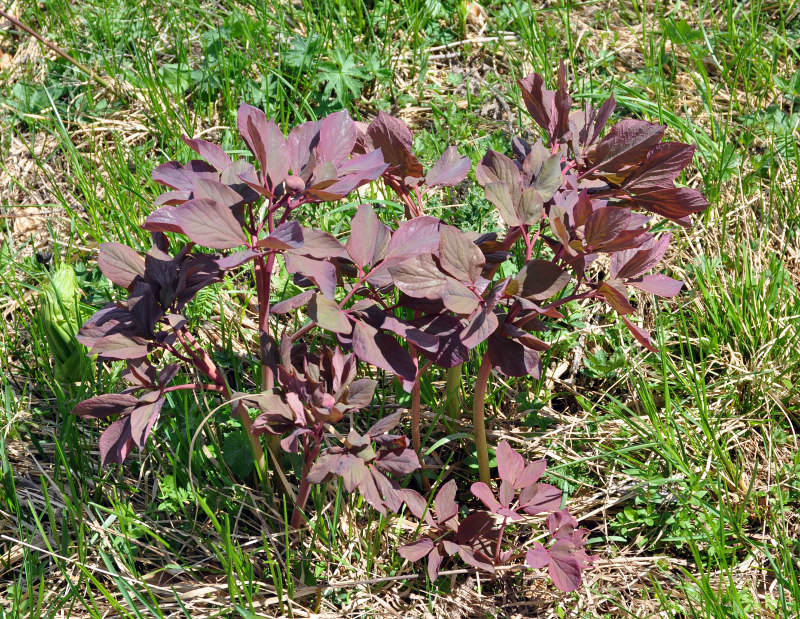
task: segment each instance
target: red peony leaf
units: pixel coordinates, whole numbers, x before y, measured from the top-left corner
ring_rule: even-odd
[[[191,139],[184,135],[181,135],[183,142],[220,172],[225,169],[233,162],[225,151],[217,145],[200,139]]]
[[[175,208],[174,219],[184,234],[197,244],[214,249],[230,249],[248,243],[249,239],[228,206],[216,201],[206,198],[195,198]]]
[[[367,204],[361,204],[351,223],[351,233],[345,246],[348,254],[353,261],[363,272],[367,267],[375,264],[382,260],[387,250],[391,237],[391,230],[379,220],[372,206]]]
[[[115,284],[124,288],[130,288],[137,276],[145,276],[145,259],[131,248],[120,243],[109,242],[101,244],[98,257],[98,265],[105,276]]]
[[[521,287],[518,296],[534,300],[545,300],[560,292],[569,282],[571,278],[569,274],[556,265],[549,261],[538,259],[534,259],[524,265],[515,278]]]
[[[115,394],[105,394],[88,399],[81,402],[72,409],[71,414],[88,419],[101,419],[112,415],[128,413],[138,403],[138,399],[131,395],[113,393]]]
[[[313,320],[321,327],[326,330],[337,333],[348,335],[352,332],[352,326],[346,312],[341,309],[336,302],[319,294],[315,294],[311,299],[308,305],[308,315]]]
[[[449,146],[428,172],[425,178],[426,184],[431,187],[438,186],[444,186],[448,187],[456,185],[464,180],[468,175],[471,165],[471,161],[469,157],[459,155],[455,146]]]
[[[646,275],[636,280],[628,280],[626,283],[631,286],[658,296],[667,298],[671,298],[677,295],[683,286],[683,282],[672,278],[662,274],[656,274],[652,275]]]
[[[110,424],[102,434],[99,440],[99,447],[101,459],[101,466],[111,463],[122,463],[127,457],[134,443],[131,435],[130,418],[127,416]]]

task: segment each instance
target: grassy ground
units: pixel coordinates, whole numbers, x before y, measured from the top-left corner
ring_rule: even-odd
[[[287,2],[82,0],[16,0],[3,6],[93,71],[92,77],[5,21],[0,38],[0,231],[0,348],[0,617],[140,617],[374,616],[513,617],[538,616],[791,617],[800,614],[800,452],[797,447],[800,301],[798,169],[800,3],[792,1],[509,1],[480,5],[464,0],[331,0]],[[592,551],[602,556],[578,593],[560,594],[541,578],[520,576],[489,584],[463,574],[431,584],[423,578],[389,578],[417,573],[396,554],[396,546],[413,533],[400,519],[380,519],[351,495],[317,492],[315,525],[300,545],[287,543],[284,506],[256,485],[234,421],[221,412],[204,424],[210,406],[192,396],[174,397],[145,451],[125,467],[99,468],[96,424],[77,422],[67,414],[73,404],[116,379],[113,374],[79,385],[56,380],[37,314],[38,294],[51,266],[66,261],[77,267],[87,306],[99,305],[112,293],[95,268],[97,244],[110,239],[139,244],[147,237],[138,227],[158,193],[149,172],[165,160],[189,157],[179,135],[205,136],[236,152],[235,110],[243,100],[262,107],[285,127],[344,106],[362,120],[388,109],[415,127],[417,152],[430,162],[451,142],[476,161],[488,147],[507,152],[510,134],[531,131],[514,81],[534,70],[552,79],[559,60],[566,60],[576,96],[600,101],[613,91],[621,114],[665,123],[670,137],[698,145],[694,168],[683,181],[704,191],[713,205],[689,231],[680,230],[666,269],[687,282],[689,291],[673,302],[656,304],[643,294],[638,306],[645,323],[657,331],[663,353],[645,355],[616,320],[575,309],[553,337],[554,349],[542,382],[492,383],[490,443],[505,438],[529,454],[549,458],[552,481],[566,492],[573,513],[592,531]],[[216,343],[221,363],[238,364],[247,383],[246,344],[255,325],[245,294],[225,287],[201,296],[190,317]],[[440,423],[442,383],[437,380],[422,389],[432,457],[447,465],[468,451],[470,426],[449,429]],[[477,227],[490,211],[472,179],[463,190],[442,196],[432,213]],[[308,213],[331,231],[345,230],[353,203]],[[406,406],[403,394],[387,382],[381,404]]]

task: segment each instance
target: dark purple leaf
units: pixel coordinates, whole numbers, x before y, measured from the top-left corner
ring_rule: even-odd
[[[411,562],[416,562],[426,557],[435,548],[432,540],[426,537],[424,537],[412,542],[399,547],[398,552],[402,557]]]
[[[355,322],[353,334],[353,349],[356,355],[363,361],[382,369],[392,372],[404,380],[404,387],[413,383],[416,377],[417,368],[406,350],[392,337],[360,322]]]
[[[391,274],[393,283],[402,291],[410,296],[421,298],[429,298],[433,299],[439,297],[446,282],[444,274],[440,271],[431,254],[417,254],[399,263],[393,262],[388,268]]]
[[[683,282],[661,274],[656,274],[652,275],[646,275],[636,280],[630,280],[625,283],[639,289],[656,295],[662,297],[670,298],[676,296],[680,291],[683,285]]]
[[[511,447],[507,440],[503,440],[497,446],[496,453],[498,472],[501,480],[507,481],[513,485],[517,478],[521,475],[525,468],[525,462],[523,457]]]
[[[220,271],[224,271],[233,269],[243,265],[260,255],[263,253],[253,249],[248,249],[232,253],[230,255],[216,259],[216,265]]]
[[[141,397],[138,404],[132,411],[130,417],[130,423],[131,437],[136,445],[141,449],[145,444],[150,431],[157,420],[165,400],[163,396],[158,392],[151,392]]]
[[[425,177],[425,184],[431,187],[438,186],[454,186],[463,181],[468,175],[471,165],[471,161],[469,157],[459,155],[455,146],[449,146],[428,172]]]
[[[604,207],[596,210],[589,216],[585,223],[584,236],[587,245],[590,249],[599,247],[609,242],[618,237],[621,233],[627,229],[631,219],[631,213],[629,209],[614,207]]]
[[[463,544],[468,543],[479,537],[485,536],[490,532],[494,525],[494,520],[488,511],[476,511],[468,515],[458,526],[456,537],[458,543]]]
[[[428,216],[419,216],[401,224],[393,234],[385,257],[383,262],[378,268],[374,270],[368,281],[378,286],[390,285],[392,280],[388,267],[399,263],[413,256],[420,254],[437,254],[439,250],[439,228],[441,223],[439,219]]]
[[[554,511],[560,509],[562,498],[562,494],[560,490],[551,485],[542,483],[536,483],[526,487],[521,491],[519,496],[520,508],[530,515]]]
[[[258,241],[257,246],[263,248],[276,250],[295,249],[302,247],[304,241],[303,228],[295,221],[290,221],[280,225],[271,233],[265,238]]]
[[[323,231],[302,227],[303,245],[290,253],[300,254],[320,259],[331,258],[347,257],[347,253],[345,247],[332,235]]]
[[[652,352],[657,352],[657,348],[653,345],[651,337],[649,332],[631,322],[627,317],[623,316],[623,320],[628,328],[634,336],[644,347]]]
[[[134,443],[131,436],[130,419],[127,416],[112,423],[102,434],[99,440],[99,447],[101,458],[101,466],[111,463],[122,463],[127,457]]]
[[[312,297],[308,305],[308,315],[313,320],[322,328],[331,332],[349,335],[352,331],[352,326],[347,316],[347,313],[340,308],[336,302],[324,296],[317,294]]]
[[[609,281],[603,281],[597,289],[597,290],[616,311],[622,315],[635,313],[635,310],[629,301],[627,291],[619,284]]]
[[[287,139],[287,148],[290,164],[290,168],[294,175],[300,176],[305,180],[309,179],[313,165],[312,154],[318,143],[322,121],[320,120],[305,123],[295,126],[290,133]]]
[[[214,167],[203,161],[194,160],[182,166],[178,161],[173,161],[160,165],[153,170],[152,177],[155,181],[180,191],[193,191],[195,180],[202,179],[218,180],[218,172]]]
[[[497,317],[491,309],[487,308],[479,308],[470,316],[464,329],[461,334],[461,343],[468,349],[472,349],[488,338],[497,329],[499,322]]]
[[[450,480],[441,487],[437,493],[434,500],[434,504],[437,522],[441,525],[443,525],[458,515],[458,505],[455,500],[457,488],[455,480]]]
[[[205,198],[219,203],[229,208],[241,205],[243,202],[242,196],[236,191],[227,185],[215,180],[199,179],[194,184],[193,198]]]
[[[486,260],[479,248],[464,233],[452,226],[443,225],[440,229],[439,252],[439,257],[442,267],[451,275],[460,281],[476,282],[481,273]]]
[[[248,243],[249,239],[229,208],[223,204],[206,198],[195,198],[175,208],[174,219],[185,234],[195,243],[214,249],[230,249]]]
[[[319,142],[317,148],[318,163],[331,163],[337,167],[352,153],[358,134],[357,127],[346,110],[328,115],[322,122],[319,133]]]
[[[232,162],[230,158],[224,150],[215,144],[199,139],[191,139],[184,135],[181,136],[184,143],[219,171],[226,169]]]
[[[690,215],[704,210],[710,205],[705,197],[698,190],[687,188],[666,188],[643,191],[636,191],[633,197],[634,202],[640,207],[673,220],[682,225],[689,225],[681,220]]]
[[[566,542],[557,542],[550,548],[549,552],[551,559],[548,568],[548,572],[555,586],[562,591],[567,592],[576,590],[580,586],[581,578],[581,570],[580,565],[576,559],[572,556],[572,546]]]
[[[452,278],[448,278],[444,287],[440,292],[440,296],[446,308],[457,314],[466,315],[472,314],[478,307],[480,303],[480,297],[475,294],[472,290],[460,282]]]
[[[616,124],[605,138],[596,145],[586,156],[591,166],[605,172],[615,172],[625,166],[638,163],[643,160],[650,149],[661,141],[665,130],[664,126],[635,119],[625,119]]]
[[[630,250],[614,253],[611,257],[611,277],[619,279],[627,279],[637,277],[653,269],[662,260],[671,240],[671,233],[666,233],[648,247],[637,250]]]
[[[131,248],[120,243],[109,242],[101,244],[98,257],[98,265],[105,276],[115,284],[127,289],[132,285],[137,276],[145,276],[145,259]]]
[[[333,264],[326,260],[319,260],[300,255],[285,253],[283,255],[288,273],[298,273],[313,282],[325,296],[332,300],[335,296],[336,284],[337,283],[336,270]]]
[[[112,333],[95,341],[89,353],[91,355],[98,355],[100,358],[113,360],[136,359],[144,357],[148,354],[148,348],[147,341],[139,337],[123,334],[125,333]]]
[[[125,414],[137,404],[138,399],[133,396],[126,394],[105,394],[82,401],[72,409],[71,414],[90,419],[100,419],[117,414]]]
[[[549,261],[538,259],[534,259],[524,265],[515,278],[520,285],[519,296],[534,300],[545,300],[560,292],[571,280],[569,273],[564,271],[558,266]]]
[[[630,191],[657,188],[672,188],[675,181],[681,171],[691,163],[695,147],[680,143],[672,142],[658,143],[650,149],[641,165],[637,166],[632,174],[627,177],[622,186]]]
[[[537,379],[541,376],[541,363],[539,354],[522,343],[497,334],[492,334],[489,338],[488,351],[493,367],[506,376],[519,377],[530,375]]]
[[[471,485],[470,489],[473,495],[484,503],[490,511],[495,512],[503,507],[495,497],[494,493],[491,490],[488,485],[483,482],[476,482]]]
[[[163,206],[149,215],[141,227],[145,230],[152,232],[166,232],[183,233],[183,229],[176,218],[177,210],[174,206]],[[180,202],[183,204],[186,200]]]
[[[486,198],[497,208],[500,215],[504,222],[510,227],[516,227],[522,224],[515,208],[516,203],[507,185],[500,182],[489,182],[484,187]]]
[[[370,124],[366,133],[366,139],[374,149],[381,149],[384,159],[391,166],[391,174],[402,179],[419,178],[423,176],[423,167],[412,153],[413,137],[410,130],[400,119],[379,111],[378,115]]]
[[[533,548],[527,551],[525,560],[527,565],[534,569],[540,569],[547,566],[550,562],[550,555],[541,543],[535,542]]]
[[[271,308],[270,312],[274,314],[284,314],[295,310],[305,306],[315,294],[315,292],[308,290],[276,304]]]
[[[287,177],[289,166],[289,158],[286,145],[286,141],[280,129],[272,120],[268,121],[263,111],[246,104],[242,104],[239,109],[237,119],[237,126],[248,147],[253,153],[260,164],[265,183],[273,189]]]
[[[372,401],[377,384],[375,380],[365,378],[356,380],[349,386],[349,388],[346,399],[347,404],[357,410],[367,407]],[[373,427],[368,433],[372,436]]]
[[[361,204],[351,223],[351,233],[346,244],[346,251],[353,261],[362,271],[366,271],[367,267],[373,265],[382,260],[387,250],[391,237],[391,230],[379,220],[372,206],[367,204]]]
[[[399,476],[403,476],[411,473],[421,468],[419,458],[413,449],[397,449],[395,450],[381,450],[375,462],[375,467],[386,472]]]

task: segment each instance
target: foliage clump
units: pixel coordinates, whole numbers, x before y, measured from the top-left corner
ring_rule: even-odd
[[[588,104],[573,112],[562,65],[556,90],[545,89],[543,77],[533,74],[520,82],[526,107],[543,134],[534,144],[514,137],[511,157],[489,150],[474,173],[507,228],[504,236],[459,229],[425,213],[425,196],[433,189],[460,184],[470,172],[471,163],[451,146],[427,172],[412,151],[412,132],[398,119],[381,112],[370,124],[355,123],[345,111],[294,127],[287,135],[259,109],[242,104],[236,124],[255,161],[233,160],[221,148],[204,140],[183,138],[202,159],[162,164],[152,177],[168,188],[142,226],[152,233],[152,248],[143,256],[120,242],[101,245],[98,263],[104,274],[129,295],[97,311],[80,330],[77,339],[102,361],[125,361],[129,387],[120,393],[100,395],[78,404],[72,412],[86,418],[116,417],[99,440],[102,464],[123,463],[134,445],[143,448],[162,411],[166,392],[183,389],[211,391],[230,402],[249,436],[261,474],[268,475],[259,435],[272,435],[271,448],[301,454],[303,464],[291,526],[301,528],[311,485],[341,478],[345,491],[357,491],[380,513],[409,511],[427,532],[399,550],[409,561],[427,559],[430,578],[435,580],[444,559],[457,555],[470,566],[492,573],[501,565],[519,561],[535,569],[547,568],[558,589],[575,590],[592,559],[583,549],[586,533],[562,506],[561,492],[540,480],[546,468],[543,460],[528,463],[504,441],[496,448],[500,486],[492,490],[484,418],[486,390],[492,370],[510,377],[541,376],[541,354],[549,345],[538,336],[563,316],[559,308],[578,300],[604,302],[619,313],[637,341],[654,351],[651,335],[631,320],[630,288],[668,297],[677,295],[683,283],[652,271],[665,255],[671,236],[651,231],[651,213],[688,227],[690,215],[708,206],[699,191],[674,186],[677,176],[691,162],[693,146],[662,141],[665,127],[640,120],[624,120],[604,131],[615,107],[613,96],[598,109]],[[421,468],[419,380],[426,371],[441,367],[452,375],[480,348],[481,360],[473,391],[473,422],[481,477],[470,490],[486,509],[468,512],[458,506],[456,480],[442,484],[431,503],[406,484]],[[251,266],[255,276],[262,371],[260,393],[236,394],[202,343],[195,338],[182,312],[199,290]],[[305,205],[338,201],[379,178],[405,206],[406,221],[386,224],[370,204],[359,205],[345,243],[325,231],[302,226],[298,217]],[[358,375],[364,363],[392,373],[412,396],[411,440],[397,432],[399,412],[379,420],[363,433],[339,430],[341,422],[369,406],[378,383]],[[551,541],[522,550],[518,533],[532,515],[546,514]],[[273,304],[271,281],[279,257],[303,292]],[[514,275],[498,276],[499,268],[521,243],[525,261]],[[176,384],[181,367],[193,369],[201,380]],[[301,314],[308,319],[297,331],[283,317]],[[253,423],[247,411],[261,411]]]

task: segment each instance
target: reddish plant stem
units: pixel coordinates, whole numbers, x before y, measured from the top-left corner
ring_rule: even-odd
[[[207,375],[222,396],[228,400],[233,399],[230,389],[224,376],[206,353],[186,329],[174,330],[177,338],[187,352],[193,359],[196,366]],[[246,406],[239,401],[236,405],[236,410],[252,448],[256,466],[262,477],[267,480],[267,473],[266,458],[259,439],[251,432],[252,423]]]
[[[290,523],[292,529],[299,529],[302,524],[303,518],[303,511],[310,495],[311,484],[308,480],[308,474],[321,449],[321,441],[316,432],[310,440],[307,435],[303,437],[304,447],[304,457],[302,477]],[[313,439],[313,445],[310,449],[309,444]]]
[[[484,355],[475,380],[473,395],[473,423],[476,449],[479,468],[479,480],[488,485],[490,481],[490,471],[488,447],[486,435],[485,420],[485,402],[489,378],[491,374],[492,364],[487,351]]]
[[[495,564],[499,563],[500,558],[501,546],[505,529],[507,525],[508,519],[507,517],[504,517],[503,521],[500,527],[495,552]]]

